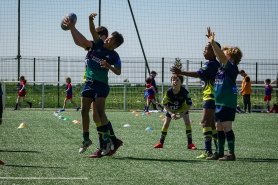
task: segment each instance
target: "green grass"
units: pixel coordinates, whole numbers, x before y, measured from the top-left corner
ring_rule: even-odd
[[[70,110],[61,114],[65,117],[69,117],[70,121],[63,121],[54,116],[53,111],[21,110],[17,111],[5,110],[3,117],[4,122],[0,129],[0,157],[6,164],[0,166],[0,184],[93,184],[223,184],[277,184],[278,155],[277,157],[278,145],[277,122],[278,114],[269,114],[257,113],[237,115],[233,126],[236,138],[236,150],[237,162],[224,162],[199,160],[195,157],[201,154],[203,147],[202,127],[198,124],[201,118],[201,112],[190,112],[190,119],[195,120],[192,124],[193,134],[193,140],[199,150],[186,150],[185,128],[181,120],[172,122],[163,149],[152,149],[153,145],[158,142],[163,121],[158,114],[152,112],[150,116],[135,117],[131,112],[108,112],[107,114],[113,125],[117,136],[123,140],[124,144],[114,156],[97,159],[89,159],[88,155],[94,152],[97,147],[97,136],[94,125],[92,123],[90,137],[93,141],[93,145],[83,154],[78,153],[82,138],[82,126],[73,124],[71,120],[80,120],[80,113]],[[52,179],[50,178],[89,178],[86,180]],[[28,126],[23,129],[16,128],[24,121]],[[153,131],[144,130],[149,126],[154,127]],[[123,124],[131,124],[129,128],[124,128]],[[19,179],[30,177],[42,179]],[[6,179],[2,177],[12,177],[16,179]]]

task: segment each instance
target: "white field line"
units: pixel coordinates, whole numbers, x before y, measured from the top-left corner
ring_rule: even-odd
[[[86,177],[0,177],[0,179],[7,180],[88,180],[88,178]]]

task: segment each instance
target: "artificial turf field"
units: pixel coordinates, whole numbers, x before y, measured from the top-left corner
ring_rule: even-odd
[[[233,127],[236,138],[236,144],[235,149],[237,160],[228,162],[210,161],[195,158],[204,150],[202,130],[199,124],[201,117],[201,112],[190,112],[190,119],[195,121],[192,124],[193,140],[198,150],[186,150],[187,142],[185,131],[185,127],[181,119],[171,122],[163,149],[154,149],[153,147],[159,140],[163,123],[159,113],[151,113],[150,115],[136,117],[132,112],[106,112],[112,123],[116,134],[124,143],[112,157],[105,157],[97,159],[91,159],[87,157],[94,152],[98,146],[98,140],[95,126],[91,123],[90,136],[93,143],[83,155],[78,153],[82,140],[82,126],[71,121],[81,119],[80,113],[73,110],[68,110],[60,115],[69,118],[69,121],[60,120],[53,114],[54,110],[20,110],[16,111],[5,110],[3,116],[3,123],[0,127],[0,160],[4,161],[6,165],[0,165],[0,184],[83,184],[186,184],[259,184],[278,184],[278,114],[253,113],[249,114],[237,114]],[[18,128],[23,121],[27,124],[26,128]],[[127,123],[131,127],[122,127]],[[151,126],[153,130],[144,130]]]

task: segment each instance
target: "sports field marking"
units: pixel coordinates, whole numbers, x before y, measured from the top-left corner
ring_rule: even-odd
[[[0,179],[11,180],[88,180],[88,178],[86,177],[0,177]]]

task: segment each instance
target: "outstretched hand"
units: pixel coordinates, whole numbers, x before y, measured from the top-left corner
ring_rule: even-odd
[[[208,33],[206,35],[207,37],[210,41],[211,42],[215,41],[214,40],[215,33],[211,31],[210,27],[208,27],[207,30]]]
[[[95,13],[91,13],[89,16],[90,21],[91,20],[95,20],[93,19],[98,15]]]
[[[181,74],[181,69],[177,68],[179,67],[172,66],[172,68],[170,68],[170,70],[172,73],[173,74],[177,74],[177,75]]]
[[[68,17],[64,19],[63,24],[65,26],[69,28],[70,29],[71,29],[75,26],[76,22],[76,20],[72,21],[71,21],[69,17]]]

